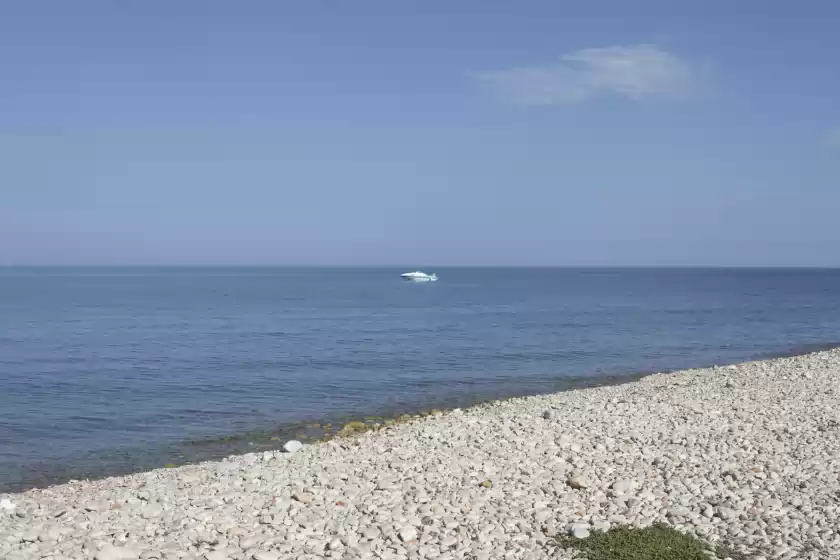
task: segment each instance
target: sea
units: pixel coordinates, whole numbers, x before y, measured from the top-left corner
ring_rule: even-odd
[[[311,429],[327,431],[347,420],[389,416],[470,405],[494,399],[630,381],[648,373],[724,364],[832,347],[840,341],[840,270],[792,269],[429,268],[440,277],[436,283],[403,282],[397,268],[194,267],[41,267],[0,269],[0,492],[176,465],[278,447],[288,438],[311,436]]]

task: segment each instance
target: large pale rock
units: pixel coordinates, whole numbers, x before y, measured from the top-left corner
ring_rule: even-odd
[[[284,444],[283,449],[288,453],[292,454],[296,453],[302,449],[304,445],[300,441],[294,440],[290,440]]]

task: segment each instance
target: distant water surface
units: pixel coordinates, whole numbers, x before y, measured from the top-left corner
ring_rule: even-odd
[[[253,268],[0,268],[0,492],[77,477],[124,472],[255,449],[250,433],[292,433],[301,423],[467,404],[496,397],[556,391],[573,386],[609,382],[639,373],[727,363],[830,345],[840,341],[840,270],[792,269],[436,269],[440,282],[427,284],[403,283],[397,269]]]

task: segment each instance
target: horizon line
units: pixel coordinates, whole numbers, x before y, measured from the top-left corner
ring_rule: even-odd
[[[65,263],[7,264],[0,263],[0,269],[21,268],[222,268],[267,268],[354,269],[405,269],[409,268],[446,269],[494,268],[503,269],[808,269],[831,270],[840,269],[840,265],[782,264],[611,264],[538,264],[533,265],[499,264],[440,265],[428,264],[416,265],[396,264],[241,264],[219,263],[188,263],[182,264],[160,263],[132,263],[128,264],[90,263],[69,264]]]

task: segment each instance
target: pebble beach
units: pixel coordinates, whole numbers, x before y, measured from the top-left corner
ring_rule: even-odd
[[[632,383],[500,401],[463,410],[459,409],[305,447],[294,453],[273,451],[237,456],[219,461],[0,495],[0,558],[8,560],[51,559],[138,560],[274,560],[327,558],[461,560],[573,558],[575,554],[554,545],[556,534],[578,538],[619,525],[649,526],[660,521],[712,543],[724,543],[747,558],[840,559],[840,349],[805,355],[649,376]]]

